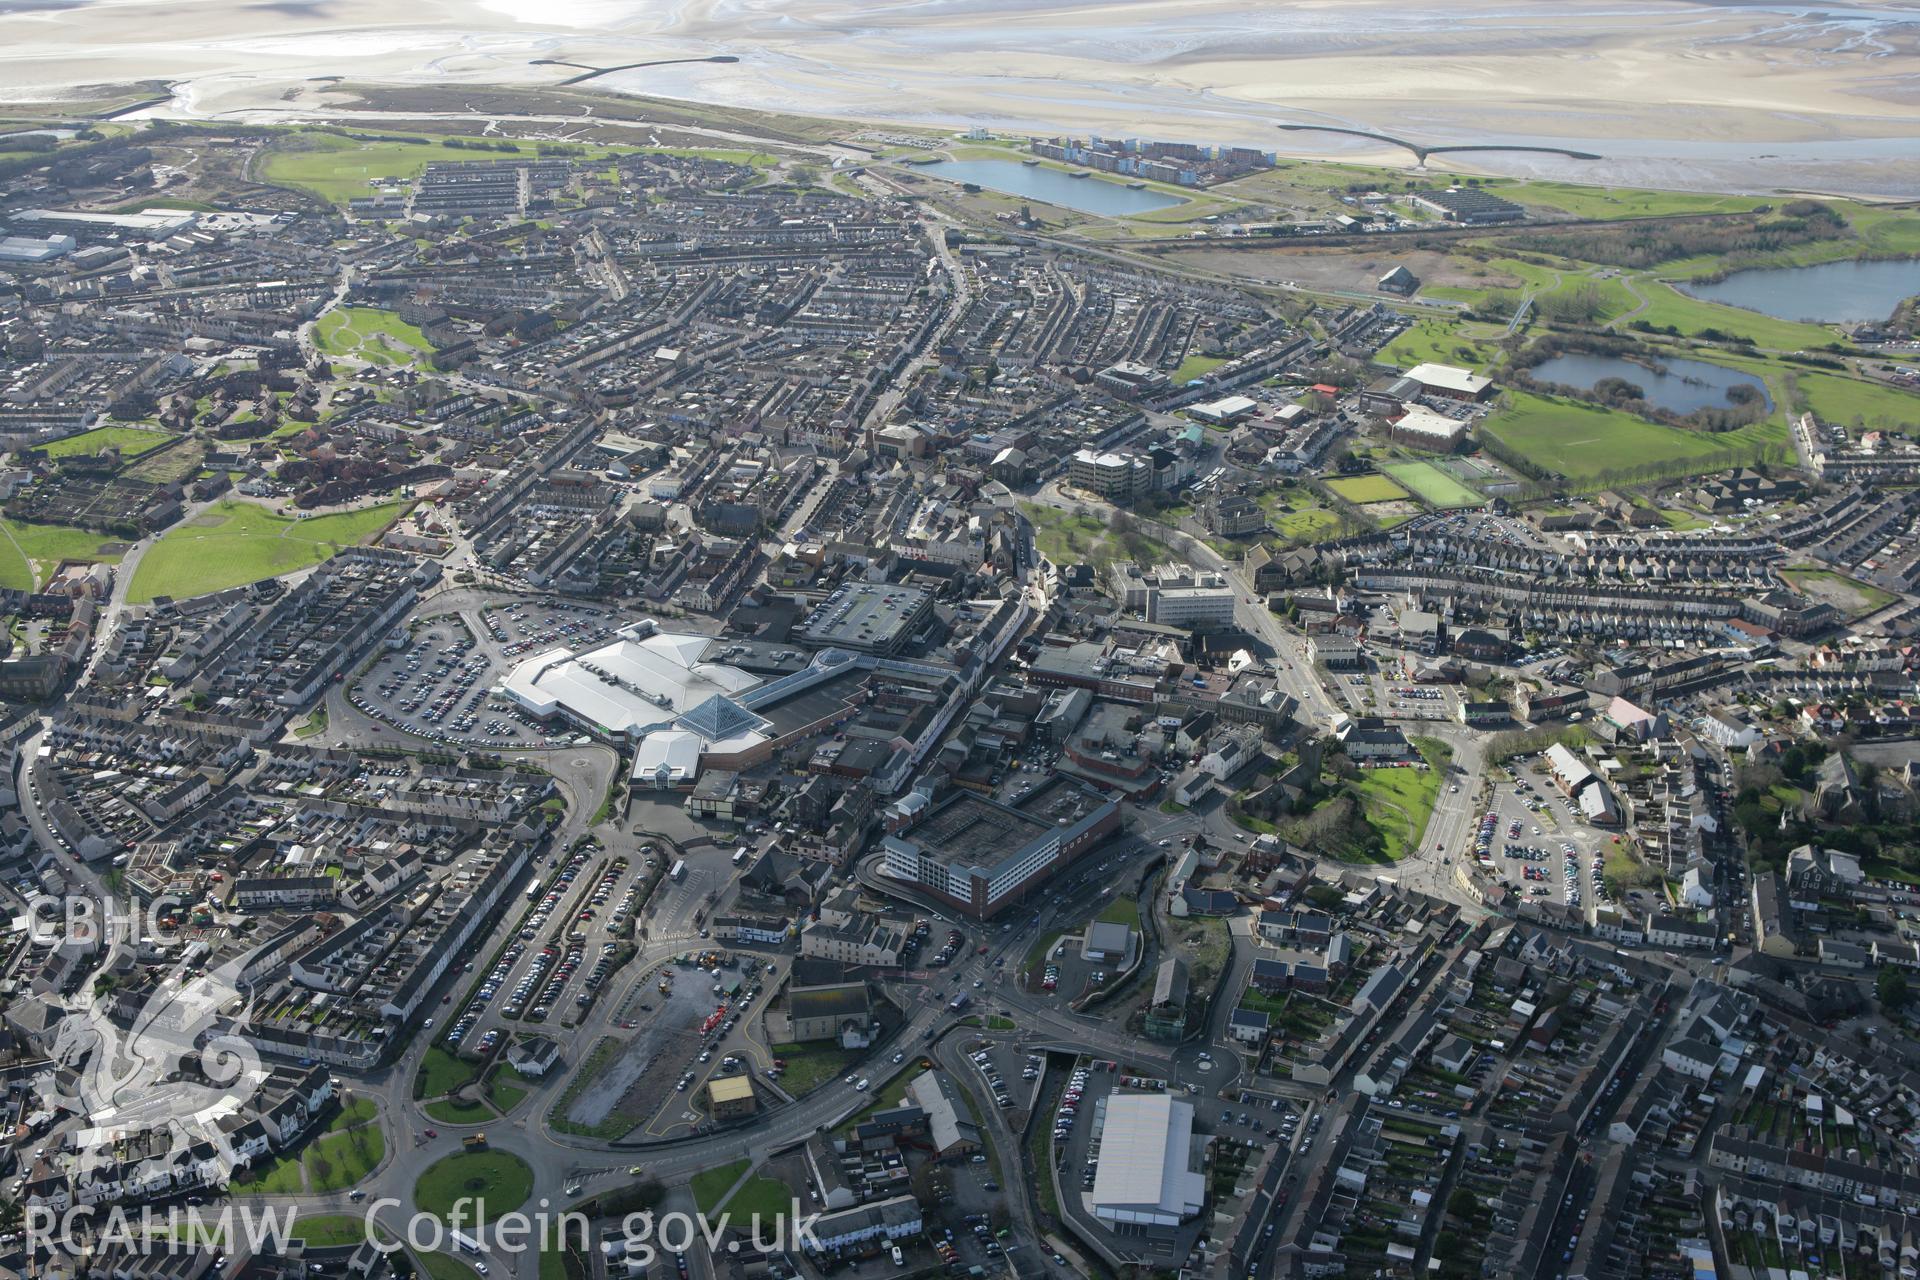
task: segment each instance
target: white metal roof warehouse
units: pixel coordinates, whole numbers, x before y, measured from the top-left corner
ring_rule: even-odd
[[[1189,411],[1190,415],[1212,422],[1224,422],[1243,417],[1255,411],[1259,407],[1253,399],[1240,395],[1231,395],[1211,402],[1194,406]]]
[[[717,641],[706,635],[660,632],[650,620],[622,628],[613,642],[582,654],[562,647],[533,657],[513,668],[499,688],[534,715],[544,717],[560,713],[613,737],[632,739],[650,727],[662,726],[717,697],[728,698],[761,683],[757,677],[727,664],[703,661],[702,656]],[[754,725],[730,726],[741,732],[752,732]]]
[[[1099,1159],[1091,1200],[1095,1216],[1117,1225],[1170,1228],[1198,1214],[1203,1207],[1207,1180],[1200,1168],[1193,1132],[1194,1106],[1167,1094],[1113,1095],[1104,1100]]]

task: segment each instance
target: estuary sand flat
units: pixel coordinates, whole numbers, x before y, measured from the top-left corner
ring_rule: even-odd
[[[1548,157],[1482,156],[1474,162],[1503,171],[1692,185],[1803,186],[1896,193],[1920,188],[1920,8],[1872,1],[1818,12],[1799,5],[1662,0],[1478,3],[1305,0],[1250,6],[1231,0],[944,0],[878,5],[847,0],[558,0],[422,0],[402,7],[370,0],[19,0],[0,4],[0,92],[17,100],[44,98],[76,84],[161,79],[177,84],[169,114],[208,116],[312,100],[315,77],[449,84],[545,84],[574,73],[531,61],[556,57],[595,66],[723,52],[738,63],[652,68],[606,76],[604,87],[723,104],[943,127],[970,122],[1020,132],[1070,130],[1253,143],[1295,153],[1377,154],[1374,144],[1328,135],[1279,132],[1279,122],[1367,127],[1435,143],[1557,143],[1606,155],[1605,173]]]

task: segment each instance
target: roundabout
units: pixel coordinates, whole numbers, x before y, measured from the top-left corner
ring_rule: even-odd
[[[445,1157],[431,1165],[421,1174],[414,1187],[413,1200],[417,1210],[444,1220],[453,1220],[455,1207],[462,1199],[474,1202],[462,1207],[457,1219],[463,1224],[483,1224],[522,1207],[532,1195],[534,1176],[532,1168],[520,1157],[503,1151],[465,1151]]]

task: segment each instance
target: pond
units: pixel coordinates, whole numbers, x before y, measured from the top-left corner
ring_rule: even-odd
[[[1839,261],[1811,266],[1743,270],[1712,283],[1682,283],[1675,286],[1682,292],[1701,300],[1736,306],[1786,320],[1819,323],[1877,322],[1886,320],[1902,300],[1920,294],[1920,260]]]
[[[1663,359],[1661,373],[1620,357],[1570,353],[1554,357],[1532,368],[1529,373],[1538,382],[1588,389],[1606,377],[1620,378],[1642,388],[1650,405],[1682,416],[1703,409],[1730,407],[1727,391],[1739,385],[1755,386],[1771,409],[1764,382],[1756,376],[1699,361],[1680,358]]]
[[[1117,182],[1091,177],[1077,178],[1066,172],[1038,165],[1030,166],[1011,160],[944,160],[912,167],[917,171],[958,183],[971,183],[991,190],[1103,216],[1127,216],[1180,204],[1179,198],[1155,190],[1134,189]]]

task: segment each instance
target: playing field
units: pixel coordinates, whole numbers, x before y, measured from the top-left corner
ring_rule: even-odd
[[[1420,461],[1387,465],[1382,469],[1395,480],[1432,506],[1441,507],[1458,507],[1481,506],[1485,501],[1484,497],[1448,474],[1434,463]]]
[[[308,191],[332,203],[343,204],[353,198],[375,194],[376,183],[386,179],[407,180],[417,178],[429,162],[494,158],[494,152],[473,153],[443,147],[435,143],[412,143],[399,141],[361,142],[327,133],[303,133],[286,145],[273,148],[262,160],[262,173],[267,181]]]
[[[205,514],[164,534],[141,558],[130,586],[129,599],[138,604],[163,596],[186,599],[302,569],[326,560],[342,548],[363,543],[387,528],[408,507],[406,502],[391,502],[361,510],[301,519],[281,517],[256,504],[228,500],[209,509]]]
[[[1400,500],[1408,497],[1408,492],[1385,475],[1372,474],[1368,475],[1335,478],[1326,482],[1328,490],[1349,502],[1359,505]]]
[[[342,307],[322,316],[316,324],[315,338],[322,351],[330,355],[354,357],[376,365],[411,364],[421,355],[431,353],[432,347],[418,327],[404,321],[395,313],[375,308]]]
[[[1684,464],[1705,472],[1750,461],[1762,445],[1779,441],[1784,433],[1777,425],[1765,423],[1737,431],[1713,434],[1666,427],[1627,414],[1515,391],[1507,407],[1483,421],[1480,430],[1545,469],[1578,481],[1608,472],[1657,464]]]

